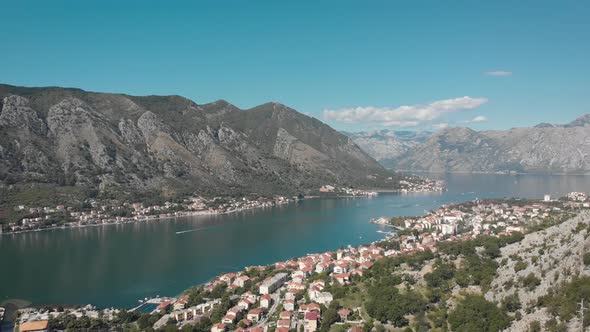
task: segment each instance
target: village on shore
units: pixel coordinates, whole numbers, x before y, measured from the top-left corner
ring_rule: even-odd
[[[49,229],[55,229],[151,221],[186,216],[213,215],[226,214],[255,209],[284,205],[308,197],[302,196],[288,197],[282,196],[249,198],[245,197],[217,197],[207,198],[196,194],[178,203],[166,202],[162,205],[146,205],[140,202],[127,202],[116,206],[99,204],[96,200],[89,200],[88,205],[85,209],[75,208],[70,206],[60,205],[53,207],[28,207],[24,205],[19,205],[14,208],[23,217],[18,220],[5,224],[0,224],[0,234],[19,233]],[[379,194],[375,191],[341,187],[334,185],[324,185],[319,188],[317,196],[311,196],[307,198],[324,197],[373,197]],[[418,183],[402,180],[401,183],[402,187],[399,191],[403,193],[414,192],[440,191],[444,190],[444,184],[439,181],[432,181],[428,180]]]
[[[397,231],[383,240],[356,247],[341,248],[335,251],[308,255],[264,266],[253,266],[240,271],[225,273],[202,285],[196,286],[177,297],[161,297],[148,299],[128,312],[150,313],[155,319],[149,323],[151,328],[158,329],[173,324],[179,329],[186,325],[200,324],[205,320],[211,323],[210,332],[234,331],[243,332],[279,332],[296,331],[313,332],[318,330],[326,310],[336,311],[333,324],[340,325],[348,331],[361,332],[367,317],[360,307],[333,306],[336,287],[353,283],[356,279],[369,271],[375,263],[383,258],[437,251],[437,245],[441,243],[474,239],[481,235],[502,237],[517,233],[523,234],[533,230],[549,220],[559,220],[572,217],[572,212],[590,208],[590,201],[585,193],[575,192],[556,200],[547,195],[541,200],[513,199],[496,199],[478,200],[443,206],[421,217],[383,217],[370,222],[387,227],[396,227]],[[50,319],[63,315],[63,311],[27,308],[20,311],[19,322],[21,329],[28,324],[40,324],[46,327]],[[66,313],[78,316],[99,315],[96,308],[88,307],[83,309],[66,309]],[[103,319],[111,319],[120,310],[108,309],[100,314]]]

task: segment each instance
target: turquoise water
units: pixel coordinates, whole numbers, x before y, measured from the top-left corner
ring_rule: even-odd
[[[476,174],[472,175],[433,175],[447,181],[449,191],[437,194],[400,195],[391,193],[368,199],[310,199],[284,206],[243,212],[229,215],[188,217],[157,222],[116,225],[67,230],[59,230],[0,236],[0,302],[8,298],[19,298],[29,300],[37,304],[93,304],[101,307],[114,306],[137,306],[137,300],[157,295],[172,296],[193,285],[201,283],[222,272],[239,270],[246,266],[264,264],[312,253],[337,249],[342,245],[358,245],[382,238],[379,227],[368,222],[372,217],[421,214],[442,204],[488,197],[513,197],[542,198],[546,192],[554,196],[572,191],[590,191],[590,176],[576,176],[521,175],[517,176]],[[192,232],[175,233],[188,230]]]

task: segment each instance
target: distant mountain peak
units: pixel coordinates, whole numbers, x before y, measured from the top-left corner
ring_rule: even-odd
[[[232,104],[227,101],[223,99],[219,99],[215,101],[210,104],[215,104],[215,105],[223,107],[225,106],[229,106],[229,105],[233,106]]]
[[[270,101],[255,107],[253,108],[258,109],[270,109],[274,111],[291,110],[293,110],[291,108],[285,105],[278,102],[272,101]]]
[[[219,114],[236,111],[237,111],[241,110],[236,106],[223,99],[220,99],[213,102],[201,105],[200,106],[201,109],[207,113],[212,113]]]
[[[590,125],[590,114],[586,114],[579,117],[573,121],[563,126],[566,127],[582,127]]]
[[[543,122],[544,123],[540,123],[534,126],[534,128],[552,128],[556,126],[554,125],[549,123]]]
[[[439,136],[456,136],[471,135],[475,133],[476,133],[476,131],[468,127],[464,127],[460,126],[462,127],[450,127],[444,128],[435,133],[434,135]]]

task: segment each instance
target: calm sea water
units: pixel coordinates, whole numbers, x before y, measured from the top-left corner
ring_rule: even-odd
[[[446,175],[429,175],[447,181],[448,191],[440,194],[424,194],[402,195],[391,193],[368,199],[312,199],[284,206],[219,216],[188,217],[156,222],[106,226],[67,230],[59,230],[0,236],[0,301],[11,298],[25,299],[37,304],[93,304],[100,307],[115,306],[132,307],[140,299],[157,295],[172,296],[193,285],[201,283],[220,273],[238,270],[250,265],[265,264],[311,253],[333,250],[343,245],[358,245],[382,238],[379,227],[368,222],[373,217],[401,215],[418,215],[444,204],[480,198],[513,197],[542,198],[545,193],[557,196],[572,191],[590,192],[590,176],[522,175],[515,176],[482,174]]]

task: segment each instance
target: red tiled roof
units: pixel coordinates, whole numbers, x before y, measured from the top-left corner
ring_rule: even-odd
[[[318,320],[320,316],[319,313],[315,312],[307,312],[305,315],[305,320]]]
[[[317,311],[321,310],[321,308],[319,304],[315,303],[311,303],[307,306],[308,310],[319,310]]]
[[[159,310],[167,308],[171,304],[170,301],[165,301],[161,303],[160,303],[157,308]]]
[[[261,309],[263,308],[257,308],[250,310],[248,313],[248,315],[254,314],[252,315],[257,315],[261,314],[263,310]]]
[[[337,311],[338,315],[343,316],[347,316],[351,314],[351,311],[346,309],[341,309]]]

